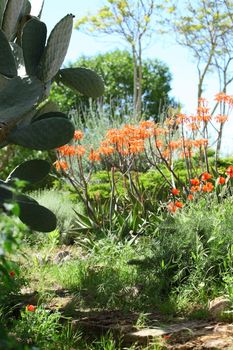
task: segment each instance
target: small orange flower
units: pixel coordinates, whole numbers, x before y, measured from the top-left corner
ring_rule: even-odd
[[[157,148],[162,148],[164,144],[162,140],[157,140],[156,139],[155,144]]]
[[[74,140],[81,140],[83,137],[83,132],[80,130],[75,130],[74,135]]]
[[[217,180],[217,184],[223,185],[224,183],[225,185],[226,179],[224,177],[220,176]]]
[[[189,194],[187,198],[189,199],[187,200],[193,200],[194,196],[191,194]]]
[[[177,209],[177,207],[174,202],[169,202],[167,206],[167,210],[172,213],[175,213]]]
[[[95,151],[92,149],[91,148],[89,156],[89,160],[92,162],[100,161],[101,160],[100,153],[99,151]]]
[[[171,193],[174,195],[179,195],[180,192],[181,191],[176,188],[172,188]]]
[[[191,184],[194,186],[199,186],[200,184],[200,180],[198,178],[194,178],[190,180]]]
[[[232,178],[233,176],[233,166],[229,166],[226,171],[226,174],[230,177]]]
[[[206,172],[204,172],[201,177],[202,181],[206,181],[212,178],[212,175]]]
[[[10,271],[9,274],[12,278],[13,277],[15,276],[15,272],[14,271]]]
[[[216,94],[214,99],[218,102],[227,102],[228,98],[228,97],[225,93],[221,92],[217,94]]]
[[[32,305],[27,305],[26,308],[27,311],[31,312],[35,312],[36,308],[36,306]]]
[[[204,192],[212,192],[214,188],[213,184],[211,182],[207,182],[205,183],[207,184],[203,185],[202,190]]]
[[[178,201],[177,202],[176,200],[175,205],[177,208],[182,208],[184,205],[182,202]]]
[[[54,164],[56,168],[57,171],[61,170],[66,171],[68,168],[68,163],[66,161],[62,161],[56,160],[58,161],[54,162]]]
[[[200,190],[200,186],[191,186],[190,191],[193,193],[201,191]]]
[[[219,115],[215,117],[215,120],[218,122],[223,124],[224,123],[228,120],[228,116],[226,115]]]
[[[82,146],[79,145],[75,147],[75,151],[77,156],[82,157],[85,153],[86,149],[85,151],[85,148]]]

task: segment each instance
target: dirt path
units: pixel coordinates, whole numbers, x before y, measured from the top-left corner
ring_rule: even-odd
[[[141,315],[137,313],[124,313],[119,310],[110,311],[81,309],[79,303],[78,297],[65,290],[58,290],[56,295],[51,299],[45,307],[51,310],[60,310],[65,317],[70,319],[74,328],[82,329],[84,336],[91,339],[107,333],[111,332],[115,339],[120,340],[123,347],[127,348],[136,343],[139,349],[143,349],[147,345],[152,342],[160,343],[162,349],[177,350],[196,349],[194,350],[207,349],[211,350],[222,349],[233,350],[233,323],[226,323],[209,320],[198,320],[192,321],[184,319],[175,319],[169,322],[165,317],[157,313],[146,314],[146,318],[143,323],[140,319]],[[37,297],[35,293],[28,295],[24,295],[23,300],[21,304],[37,303]]]

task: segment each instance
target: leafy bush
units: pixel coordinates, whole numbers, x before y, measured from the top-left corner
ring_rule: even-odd
[[[233,228],[233,198],[226,199],[220,204],[214,200],[209,201],[208,198],[203,198],[178,212],[174,215],[164,215],[152,240],[152,255],[140,264],[142,274],[147,269],[157,276],[160,282],[161,292],[165,295],[169,295],[177,287],[181,294],[188,290],[192,292],[192,299],[205,298],[206,301],[209,296],[216,294],[216,288],[219,288],[224,282],[224,275],[231,275],[233,271],[232,254],[233,238],[232,234]]]

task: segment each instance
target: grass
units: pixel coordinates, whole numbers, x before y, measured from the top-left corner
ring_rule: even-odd
[[[44,327],[36,323],[33,331],[35,335],[33,342],[37,345],[47,339],[46,330],[51,326],[49,333],[51,336],[50,347],[41,347],[50,350],[60,347],[65,350],[73,347],[71,339],[75,338],[80,349],[105,350],[117,350],[121,348],[110,335],[99,339],[87,341],[79,332],[75,332],[70,326],[59,328],[62,317],[75,317],[77,310],[120,310],[121,314],[137,313],[138,317],[133,324],[139,329],[150,325],[148,314],[154,311],[159,312],[163,318],[167,322],[178,316],[183,316],[195,320],[209,319],[208,302],[216,296],[224,295],[233,300],[232,282],[233,224],[233,199],[226,199],[221,203],[206,198],[183,208],[173,216],[161,214],[153,224],[156,229],[148,235],[141,235],[132,240],[120,239],[115,236],[107,234],[97,237],[88,238],[83,235],[71,246],[61,246],[56,231],[45,236],[37,244],[25,243],[23,249],[25,256],[13,259],[21,266],[19,275],[19,279],[23,276],[28,282],[27,288],[32,292],[37,290],[37,305],[43,316],[40,320]],[[28,315],[22,310],[21,318],[11,330],[16,332],[22,340],[27,341],[27,332],[32,324],[28,319]],[[69,250],[71,259],[61,264],[54,263],[54,257],[60,250]],[[162,342],[143,349],[152,350],[165,348]],[[68,297],[66,307],[61,303],[65,301],[64,296],[58,297],[60,292],[67,293]],[[230,309],[225,315],[225,320],[232,320],[232,314]],[[138,349],[136,346],[127,348],[131,350]],[[59,306],[51,308],[54,303]],[[43,312],[52,309],[51,313]],[[38,254],[43,258],[38,260]]]

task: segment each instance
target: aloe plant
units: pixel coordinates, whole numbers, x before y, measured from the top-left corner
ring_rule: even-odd
[[[55,26],[47,39],[47,26],[39,18],[30,15],[31,7],[30,0],[0,0],[0,148],[13,144],[37,150],[50,150],[68,143],[74,135],[74,126],[66,115],[56,110],[46,111],[46,100],[49,94],[52,83],[57,80],[76,91],[91,97],[97,97],[103,95],[104,87],[101,78],[93,71],[81,68],[60,69],[66,55],[71,36],[73,24],[73,15],[69,14],[62,18]],[[40,163],[33,163],[29,162],[14,171],[6,181],[0,180],[0,207],[4,201],[15,200],[19,205],[21,219],[30,226],[41,231],[47,231],[56,226],[53,214],[25,195],[15,195],[12,178],[16,174],[20,179],[23,174],[27,174],[26,181],[31,181],[30,172],[35,175],[35,165]],[[45,164],[40,166],[36,166],[36,172],[44,174]],[[40,220],[44,223],[39,224]]]

